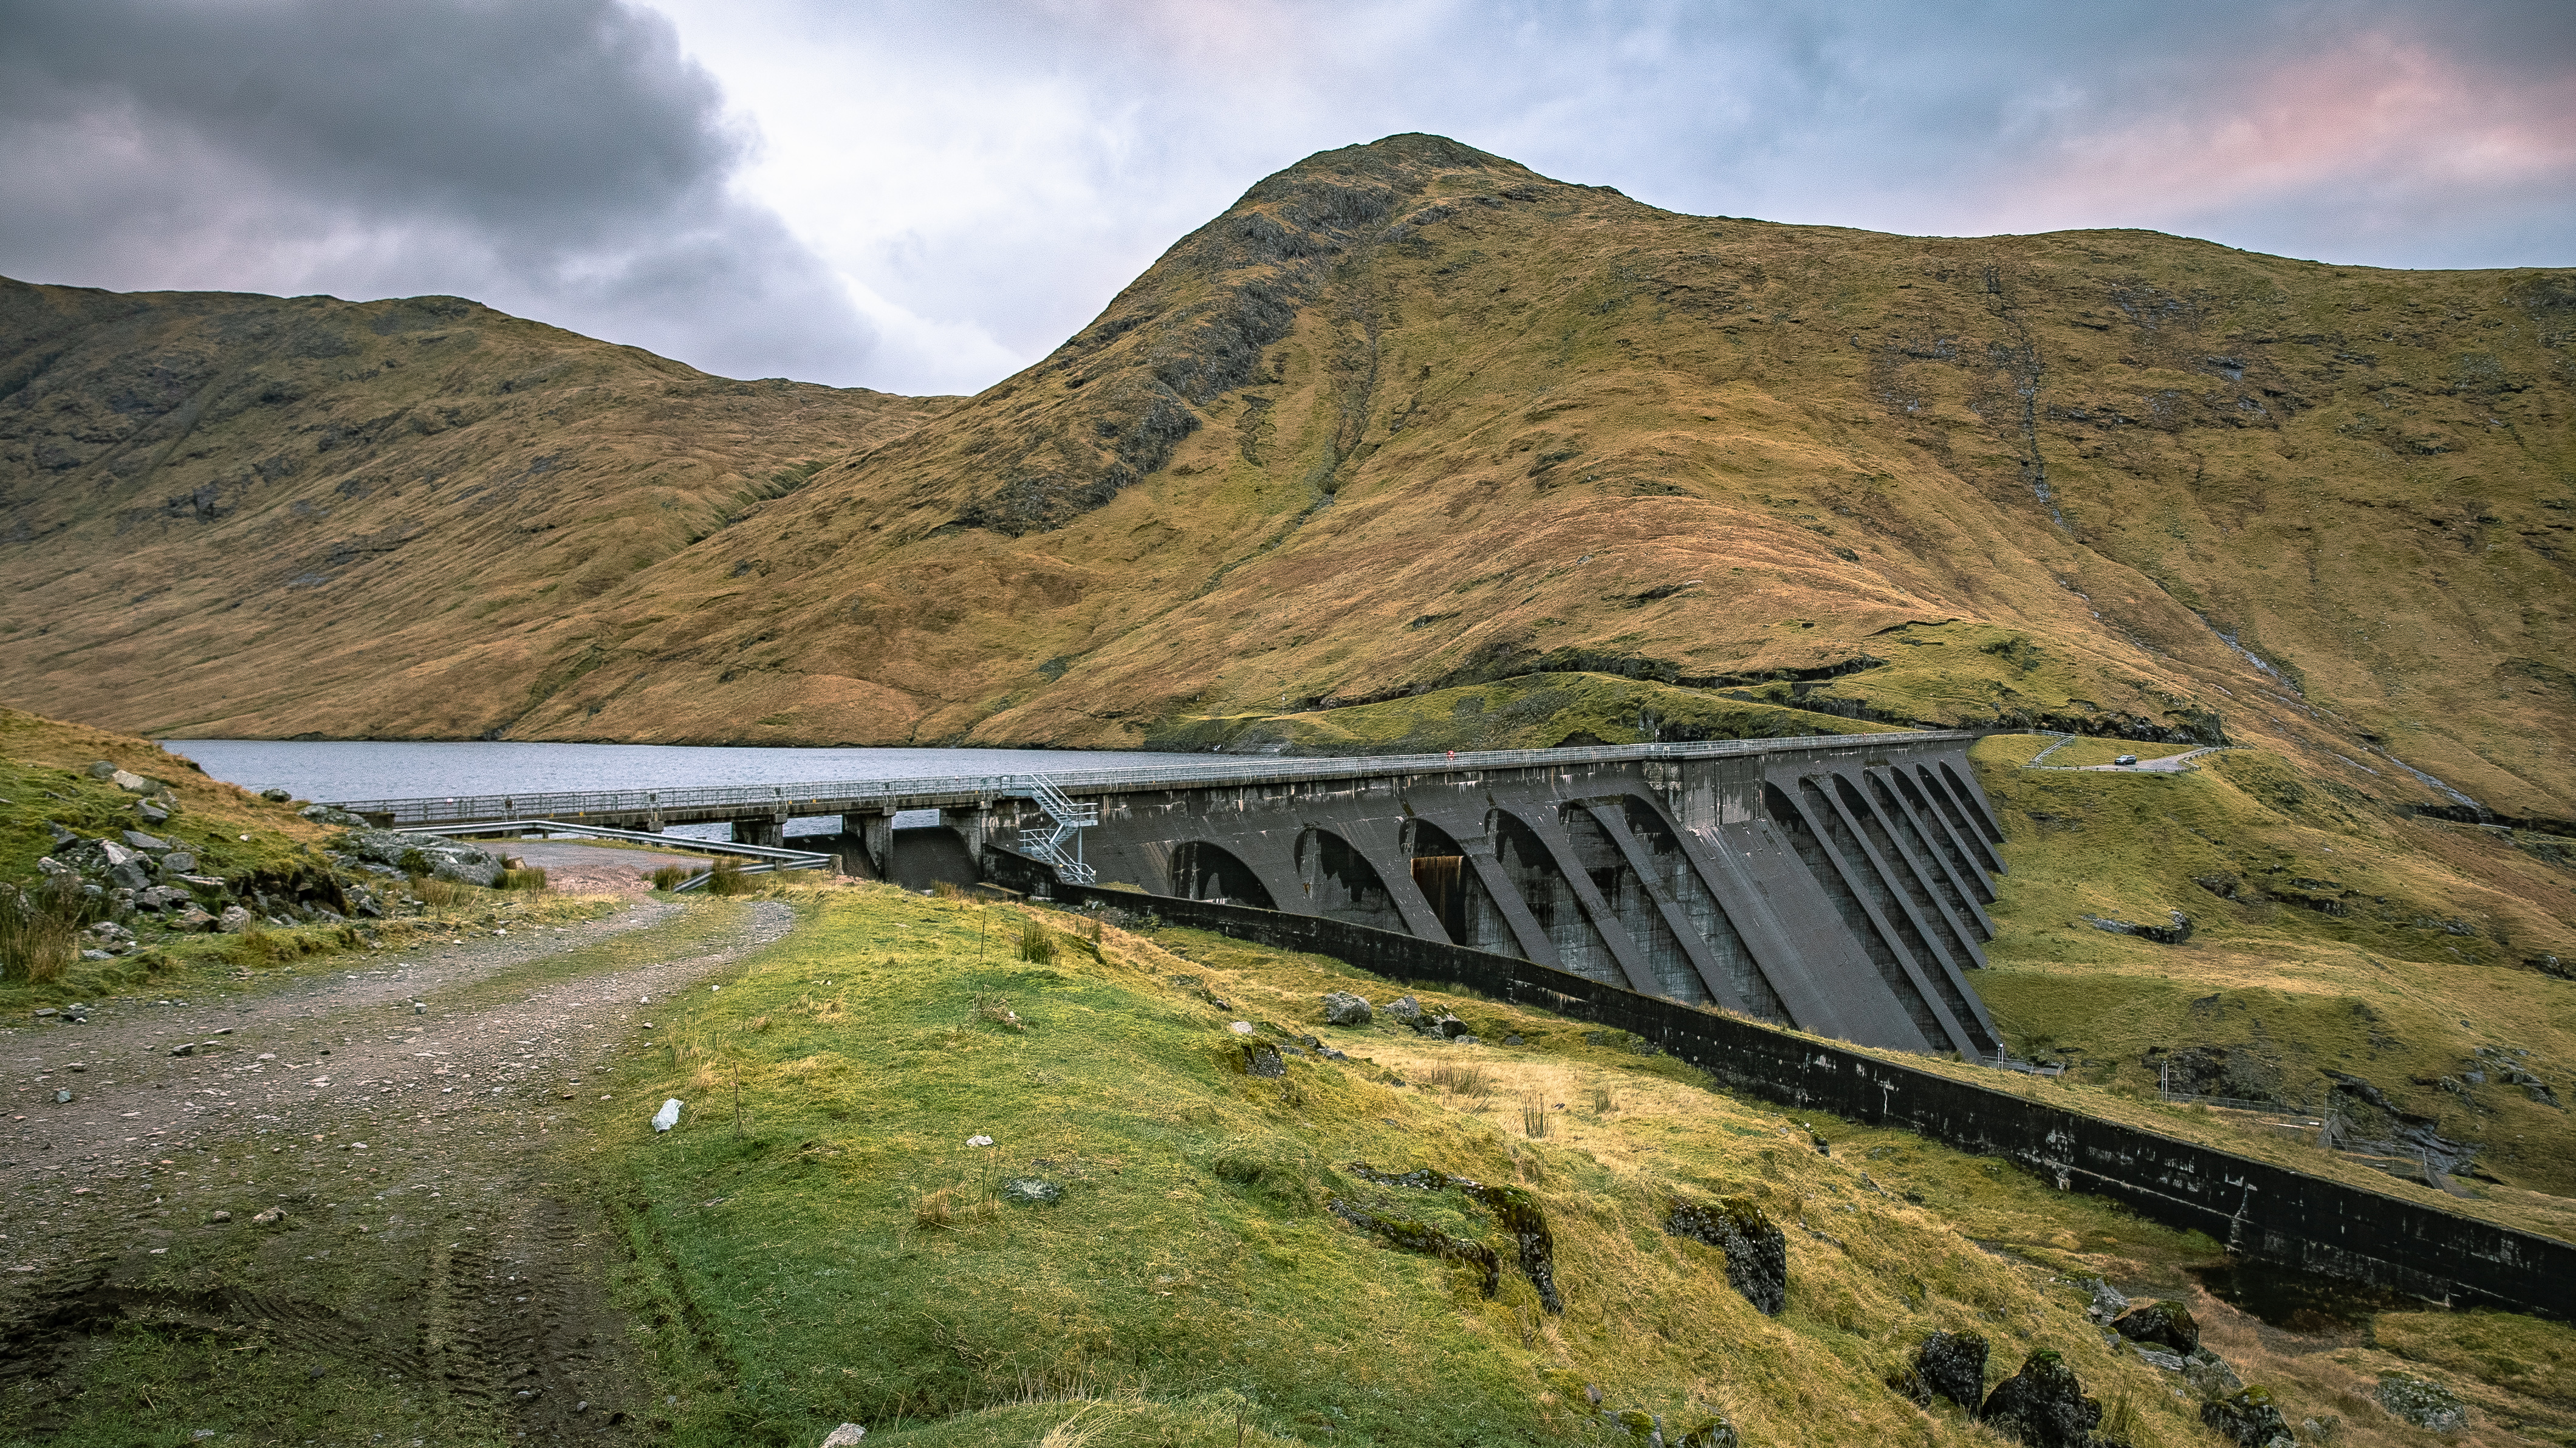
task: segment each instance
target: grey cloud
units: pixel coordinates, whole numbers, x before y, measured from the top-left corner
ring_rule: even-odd
[[[850,376],[864,362],[869,333],[832,275],[771,214],[731,197],[727,183],[753,141],[727,120],[717,83],[683,56],[667,19],[613,0],[425,0],[355,5],[326,0],[97,0],[52,4],[0,4],[0,179],[14,203],[0,213],[0,270],[21,277],[133,288],[212,285],[364,295],[449,291],[735,375]]]

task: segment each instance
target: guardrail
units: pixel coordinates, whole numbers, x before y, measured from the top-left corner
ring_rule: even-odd
[[[742,875],[787,871],[837,869],[836,861],[831,854],[733,842],[669,836],[580,823],[549,820],[510,820],[404,828],[398,832],[442,837],[544,834],[566,834],[648,844],[699,854],[751,857],[754,863],[739,868]],[[673,893],[702,889],[713,871],[704,869],[672,886]]]
[[[595,814],[623,817],[729,809],[831,813],[905,801],[964,803],[1030,796],[1027,771],[1012,773],[658,790],[578,791],[333,801],[334,806],[365,816],[390,817],[393,827],[531,817],[561,822]],[[1632,761],[1689,761],[1809,750],[1970,742],[1981,736],[1976,731],[1902,731],[1898,732],[1672,744],[1615,745],[1383,756],[1211,760],[1208,764],[1046,771],[1046,777],[1057,789],[1120,791],[1174,786],[1251,785],[1409,773],[1441,773]]]

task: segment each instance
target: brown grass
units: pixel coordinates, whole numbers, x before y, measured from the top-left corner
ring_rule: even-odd
[[[66,877],[54,876],[25,889],[0,884],[0,979],[30,984],[46,984],[58,979],[77,957],[81,911],[78,890],[65,891],[52,882]]]

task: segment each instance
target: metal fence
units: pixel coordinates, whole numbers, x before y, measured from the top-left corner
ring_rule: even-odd
[[[361,815],[389,816],[395,826],[510,818],[578,819],[588,815],[634,816],[736,809],[749,812],[846,812],[910,801],[969,803],[1031,794],[1026,772],[869,780],[648,790],[576,791],[334,801],[335,806]],[[1046,771],[1046,778],[1060,790],[1122,790],[1287,783],[1406,773],[1443,773],[1638,761],[1691,761],[1797,751],[1965,743],[1980,737],[1973,731],[1909,731],[1885,734],[1838,735],[1696,743],[1594,746],[1391,756],[1211,760],[1207,764]]]

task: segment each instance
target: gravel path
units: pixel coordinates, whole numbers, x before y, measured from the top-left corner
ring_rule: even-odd
[[[558,1185],[552,1150],[603,1097],[593,1088],[612,1054],[642,1035],[664,997],[787,933],[793,913],[779,902],[677,902],[633,897],[603,920],[567,926],[515,926],[394,952],[239,999],[99,1002],[86,1023],[0,1029],[9,1094],[0,1147],[0,1386],[58,1412],[26,1422],[39,1429],[73,1421],[104,1330],[124,1321],[250,1334],[262,1344],[315,1357],[315,1377],[336,1370],[420,1386],[424,1430],[499,1410],[515,1430],[558,1441],[624,1442],[643,1396],[630,1332],[604,1291],[612,1261],[598,1204]]]

